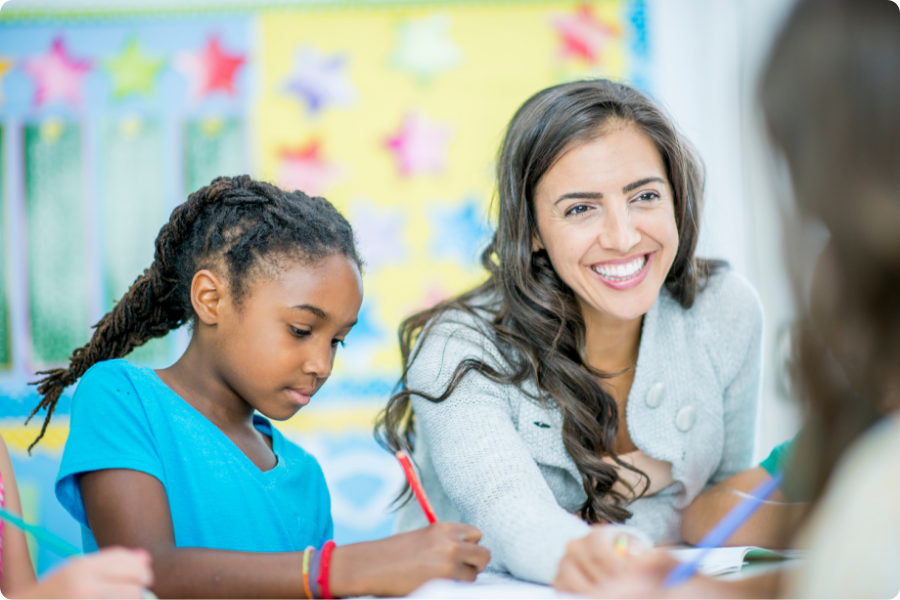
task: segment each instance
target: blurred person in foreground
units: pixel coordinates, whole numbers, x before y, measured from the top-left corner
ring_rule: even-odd
[[[900,589],[900,420],[900,9],[890,0],[803,0],[796,5],[773,49],[762,83],[760,96],[764,117],[774,148],[783,156],[792,182],[797,216],[786,221],[785,242],[799,309],[795,376],[798,392],[807,409],[805,429],[787,466],[787,479],[814,500],[808,517],[800,523],[792,545],[810,550],[809,558],[790,568],[741,581],[720,581],[697,575],[681,586],[662,590],[661,582],[676,563],[667,553],[639,549],[612,563],[613,548],[599,530],[571,544],[554,583],[558,588],[599,597],[895,597]],[[825,227],[830,241],[818,260],[808,305],[801,301],[810,268],[803,268],[802,222]]]
[[[74,558],[47,574],[39,583],[30,557],[25,534],[18,528],[0,520],[0,598],[147,598],[146,589],[153,581],[150,555],[142,549],[109,548],[86,556]],[[21,502],[9,452],[4,439],[0,435],[0,506],[16,515],[22,515]]]

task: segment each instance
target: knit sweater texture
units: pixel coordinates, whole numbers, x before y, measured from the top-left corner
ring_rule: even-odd
[[[633,516],[625,523],[641,530],[657,543],[681,542],[679,531],[682,510],[705,488],[751,466],[761,382],[763,316],[758,294],[744,278],[727,268],[710,277],[691,309],[685,309],[664,289],[643,319],[635,378],[626,403],[626,423],[633,443],[648,456],[671,463],[674,482],[652,496],[635,499],[627,507]],[[580,473],[562,443],[562,414],[552,400],[543,405],[532,398],[537,392],[533,382],[520,387],[498,384],[475,372],[469,372],[446,401],[435,403],[414,395],[412,402],[416,417],[415,459],[427,494],[440,520],[469,523],[483,531],[482,544],[493,553],[489,569],[539,583],[551,583],[568,542],[587,534],[590,526],[575,514],[586,498]],[[477,358],[500,370],[507,364],[482,322],[457,309],[439,315],[419,338],[408,373],[407,388],[434,396],[443,394],[456,368],[464,358]],[[396,528],[399,533],[428,525],[419,507],[413,502],[401,508]]]

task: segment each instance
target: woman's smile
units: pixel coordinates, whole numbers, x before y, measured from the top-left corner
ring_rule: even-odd
[[[609,287],[616,290],[626,290],[637,286],[645,279],[655,253],[643,253],[638,255],[625,258],[595,263],[589,267],[599,280]]]

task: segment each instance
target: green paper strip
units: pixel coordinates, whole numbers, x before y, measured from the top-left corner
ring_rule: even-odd
[[[186,175],[187,193],[191,193],[208,184],[215,178],[221,176],[234,176],[243,174],[247,171],[244,159],[244,146],[240,124],[237,120],[213,118],[189,122],[187,126],[185,147],[187,171]]]
[[[73,350],[89,340],[88,303],[82,176],[81,135],[77,125],[49,119],[42,124],[26,126],[24,132],[25,158],[25,178],[30,315],[33,361],[39,365],[66,363]]]
[[[115,302],[125,294],[135,280],[153,261],[156,235],[167,220],[164,184],[162,131],[158,122],[145,120],[138,117],[128,117],[103,126],[100,148],[100,190],[103,225],[102,236],[102,267],[104,275],[104,311],[111,310]],[[167,338],[152,340],[134,350],[127,358],[133,362],[152,365],[166,360],[169,355],[169,344]]]
[[[9,237],[6,233],[5,224],[3,217],[6,212],[3,175],[4,169],[0,168],[0,242],[2,246],[0,250],[0,370],[9,368],[11,361],[11,338],[9,318],[8,289],[6,283],[7,272],[6,267],[6,260],[12,255],[9,246]],[[5,163],[5,129],[0,126],[0,166]]]

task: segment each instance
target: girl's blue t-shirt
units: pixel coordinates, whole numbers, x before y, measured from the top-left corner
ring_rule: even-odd
[[[73,397],[69,434],[56,483],[56,494],[63,507],[81,524],[85,552],[98,548],[88,525],[78,481],[81,473],[107,469],[130,469],[146,473],[160,480],[167,493],[177,547],[196,547],[255,552],[301,551],[310,546],[321,547],[333,534],[330,498],[322,471],[316,460],[301,448],[285,439],[264,417],[254,415],[254,426],[271,437],[278,465],[263,473],[221,430],[164,384],[152,369],[136,367],[123,359],[100,362],[85,373]]]

